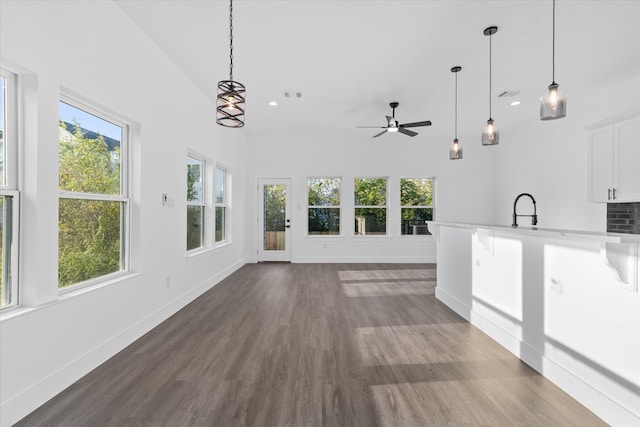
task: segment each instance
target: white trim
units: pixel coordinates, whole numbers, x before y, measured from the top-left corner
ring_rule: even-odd
[[[294,263],[417,263],[436,263],[436,256],[292,256],[291,262]]]

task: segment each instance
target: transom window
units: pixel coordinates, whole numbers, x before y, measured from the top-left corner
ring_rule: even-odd
[[[129,204],[127,174],[128,125],[78,101],[63,97],[59,104],[59,217],[58,278],[59,288],[64,288],[127,270],[128,266],[128,244]]]
[[[7,70],[0,68],[0,309],[18,305],[18,284],[17,269],[19,233],[19,194],[17,184],[17,135],[16,131],[17,115],[16,84],[16,75]]]
[[[205,237],[206,203],[205,196],[206,192],[205,183],[205,160],[191,154],[187,156],[187,250],[189,251],[201,248],[205,246]]]
[[[400,182],[401,204],[401,235],[430,235],[428,228],[427,221],[433,221],[433,178],[401,178]]]
[[[387,235],[387,190],[388,178],[355,178],[354,183],[355,235]]]
[[[308,194],[308,226],[307,231],[309,236],[332,235],[339,235],[341,231],[340,227],[341,197],[340,178],[308,178],[307,188]]]

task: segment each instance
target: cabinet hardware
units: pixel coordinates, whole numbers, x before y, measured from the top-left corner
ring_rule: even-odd
[[[611,200],[611,188],[608,188],[608,198],[606,199]]]
[[[616,198],[616,188],[613,188],[612,191],[612,199],[615,200]]]

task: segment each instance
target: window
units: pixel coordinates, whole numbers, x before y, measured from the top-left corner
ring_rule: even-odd
[[[204,196],[206,190],[204,187],[205,181],[204,177],[205,169],[205,161],[193,155],[187,155],[187,251],[205,247],[205,231],[206,203]]]
[[[340,178],[309,178],[307,187],[308,191],[308,236],[327,235],[340,235]]]
[[[77,101],[63,97],[59,104],[59,224],[58,279],[59,289],[99,278],[128,269],[128,239],[129,209],[127,170],[128,125]]]
[[[433,221],[433,178],[401,178],[400,182],[401,202],[401,235],[430,235],[426,221]]]
[[[16,89],[16,76],[7,70],[0,68],[0,308],[5,308],[16,305],[18,301],[18,288],[17,267],[19,223],[18,218],[19,194],[17,190],[17,181],[16,177],[17,159],[16,116],[17,112]]]
[[[227,241],[227,222],[228,194],[227,187],[228,183],[227,174],[227,170],[217,165],[215,176],[215,196],[214,200],[215,206],[215,243]]]
[[[355,178],[354,183],[355,228],[355,235],[387,235],[387,178]]]

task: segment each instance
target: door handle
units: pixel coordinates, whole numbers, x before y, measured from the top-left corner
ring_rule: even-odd
[[[616,188],[613,188],[612,191],[612,197],[614,201],[616,198]]]
[[[608,188],[608,200],[611,200],[611,188]]]

